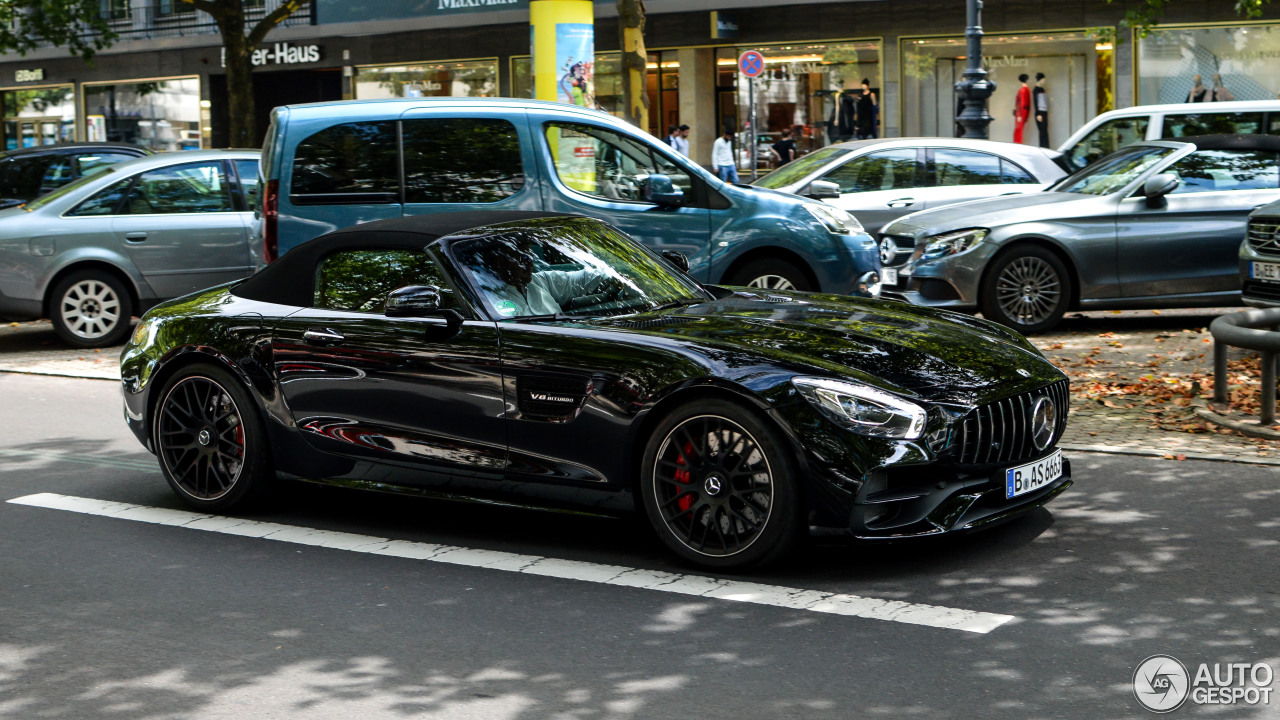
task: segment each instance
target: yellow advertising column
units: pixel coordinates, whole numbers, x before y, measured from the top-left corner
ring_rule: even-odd
[[[586,107],[595,107],[594,88],[594,24],[592,0],[531,0],[530,7],[534,92],[535,99],[565,102]]]

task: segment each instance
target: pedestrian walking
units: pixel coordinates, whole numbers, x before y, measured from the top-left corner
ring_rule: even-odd
[[[686,124],[681,124],[675,137],[675,143],[673,146],[679,154],[689,157],[689,143],[688,139],[690,132],[690,127]]]
[[[790,128],[786,128],[781,131],[781,139],[776,143],[771,146],[777,158],[778,166],[784,165],[795,159],[796,155],[796,145]]]
[[[1044,86],[1044,81],[1046,77],[1041,71],[1035,75],[1036,85],[1033,91],[1033,102],[1039,139],[1039,146],[1046,148],[1050,147],[1049,141],[1048,122],[1049,105],[1047,91]]]
[[[1222,83],[1221,74],[1215,74],[1213,78],[1212,99],[1219,102],[1234,101],[1234,96]]]
[[[870,88],[868,78],[863,78],[861,85],[862,91],[857,102],[856,118],[858,139],[871,139],[877,137],[878,113],[878,100]]]
[[[679,147],[678,143],[679,141],[679,127],[675,124],[668,125],[668,134],[664,141],[674,149],[678,151]]]
[[[1189,91],[1186,102],[1191,103],[1197,103],[1212,100],[1209,89],[1203,85],[1201,75],[1197,74],[1193,76],[1193,88]]]
[[[1032,100],[1030,89],[1028,85],[1029,76],[1024,73],[1019,75],[1018,79],[1021,84],[1016,95],[1014,111],[1015,126],[1013,136],[1013,143],[1023,144],[1024,127],[1030,117]]]
[[[731,131],[727,130],[713,143],[712,152],[712,163],[719,178],[725,182],[738,183],[739,177],[737,172],[732,143],[733,135]]]

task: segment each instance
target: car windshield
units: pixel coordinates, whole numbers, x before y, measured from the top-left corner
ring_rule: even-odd
[[[1177,148],[1150,146],[1137,146],[1119,151],[1063,179],[1047,190],[1051,191],[1098,195],[1107,195],[1122,189],[1153,166],[1176,152]]]
[[[835,159],[853,152],[849,149],[829,147],[821,149],[799,158],[767,174],[755,181],[754,185],[772,189],[781,188],[798,182]]]
[[[484,300],[493,316],[502,319],[619,315],[708,300],[709,296],[694,280],[678,272],[627,236],[597,221],[545,220],[507,231],[500,226],[480,230],[491,234],[452,242],[450,252]]]
[[[29,210],[36,210],[74,192],[86,184],[108,176],[115,171],[109,167],[94,170],[93,174],[83,176],[68,184],[28,202],[25,207]]]

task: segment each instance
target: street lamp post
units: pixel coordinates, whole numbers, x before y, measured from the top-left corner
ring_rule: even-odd
[[[967,0],[966,56],[966,68],[961,79],[955,86],[957,92],[963,100],[964,107],[957,117],[957,121],[965,130],[963,137],[984,139],[988,139],[988,126],[992,119],[987,109],[987,99],[995,92],[996,84],[988,79],[988,73],[983,67],[981,18],[982,0]]]

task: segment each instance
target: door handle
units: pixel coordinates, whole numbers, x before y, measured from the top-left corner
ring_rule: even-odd
[[[327,328],[313,328],[307,330],[303,333],[303,337],[306,342],[310,344],[324,346],[330,346],[340,344],[346,339],[342,334]]]
[[[896,208],[901,207],[909,207],[915,204],[914,198],[901,198],[887,202],[887,206]]]
[[[147,237],[147,232],[130,232],[125,234],[126,241],[135,242],[145,241]]]

